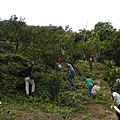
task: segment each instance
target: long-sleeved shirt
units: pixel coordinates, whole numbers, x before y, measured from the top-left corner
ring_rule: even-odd
[[[24,69],[20,72],[20,74],[24,74],[26,78],[27,77],[30,77],[31,75],[31,73],[33,65],[31,62],[31,66]]]

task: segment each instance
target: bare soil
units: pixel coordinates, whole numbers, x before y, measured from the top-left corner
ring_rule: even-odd
[[[71,118],[65,119],[61,116],[57,114],[51,113],[45,113],[40,110],[41,109],[36,109],[32,112],[31,112],[27,110],[26,110],[19,112],[20,113],[16,116],[11,118],[11,115],[9,115],[13,112],[10,110],[4,112],[6,112],[6,116],[4,116],[0,117],[0,120],[117,120],[117,118],[114,110],[112,111],[104,109],[105,108],[101,105],[91,105],[87,106],[87,109],[88,113],[82,114],[81,115],[75,114],[71,114],[70,117]],[[87,114],[91,117],[89,118],[88,116],[87,118]],[[7,115],[7,119],[6,117]]]

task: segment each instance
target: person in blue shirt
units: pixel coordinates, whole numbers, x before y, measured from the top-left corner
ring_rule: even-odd
[[[65,64],[68,68],[69,73],[70,72],[67,78],[70,83],[71,86],[74,86],[74,84],[72,80],[76,74],[74,69],[72,65],[71,64],[67,62],[63,62],[63,64]]]
[[[119,111],[120,109],[120,94],[117,93],[115,89],[112,90],[112,95],[113,99],[112,108],[116,105],[114,104],[117,104]],[[116,110],[116,115],[118,118],[118,120],[120,120],[120,112],[119,114]]]

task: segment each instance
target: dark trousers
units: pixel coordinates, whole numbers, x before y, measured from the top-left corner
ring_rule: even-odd
[[[118,118],[118,120],[120,120],[120,113],[116,112],[116,114]],[[118,108],[120,111],[120,105],[119,103]]]
[[[71,72],[68,76],[68,78],[67,78],[72,86],[74,86],[72,79],[73,77],[74,79],[75,73],[76,72]]]
[[[91,91],[93,87],[93,86],[94,85],[88,87],[88,96],[94,96],[94,95]]]

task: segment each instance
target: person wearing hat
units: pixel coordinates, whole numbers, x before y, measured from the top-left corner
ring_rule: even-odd
[[[59,69],[60,69],[60,73],[62,73],[62,66],[63,62],[62,58],[59,58],[57,63],[55,64],[58,65]]]

